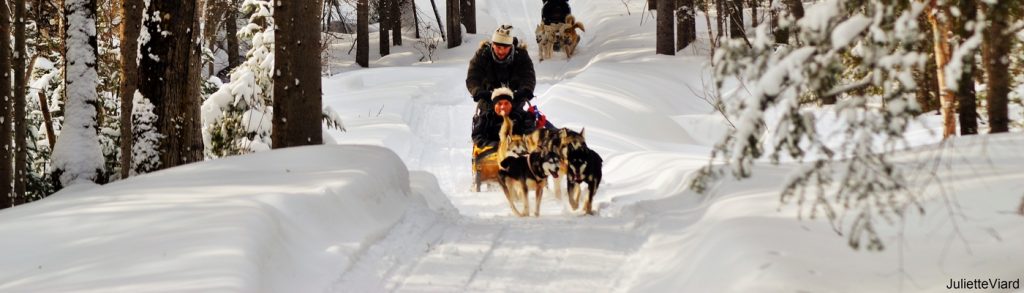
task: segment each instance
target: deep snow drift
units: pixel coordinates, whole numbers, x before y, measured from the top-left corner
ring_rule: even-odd
[[[540,18],[540,1],[482,1],[478,2],[480,35],[467,35],[463,47],[438,51],[433,63],[417,63],[418,53],[409,46],[394,48],[392,55],[374,61],[370,69],[352,69],[348,58],[334,63],[341,73],[324,79],[324,102],[343,116],[348,132],[330,132],[338,146],[308,147],[254,154],[175,168],[100,187],[82,186],[26,206],[0,211],[0,251],[0,292],[98,291],[379,292],[383,291],[764,292],[941,292],[952,278],[1024,278],[1024,218],[1014,213],[1024,194],[1024,137],[1014,134],[953,139],[941,145],[933,133],[918,125],[910,136],[918,147],[893,155],[905,168],[920,169],[914,182],[924,196],[925,215],[914,214],[896,225],[879,227],[887,247],[883,252],[853,251],[825,220],[796,220],[796,206],[779,204],[780,185],[797,164],[759,165],[749,181],[722,180],[703,196],[685,189],[692,172],[707,163],[709,151],[727,125],[703,98],[710,83],[706,38],[674,57],[654,55],[654,21],[641,13],[644,1],[626,1],[608,0],[572,1],[574,15],[587,26],[578,55],[569,61],[562,55],[538,64],[537,104],[558,127],[586,128],[588,143],[605,158],[605,178],[596,200],[597,216],[581,216],[566,210],[563,200],[545,195],[541,218],[513,218],[500,191],[470,192],[470,119],[475,108],[464,87],[467,59],[497,23],[511,22],[534,53],[532,28]],[[924,116],[923,125],[934,124],[934,116]],[[430,7],[429,1],[416,1],[419,7]],[[703,22],[698,35],[707,37]]]

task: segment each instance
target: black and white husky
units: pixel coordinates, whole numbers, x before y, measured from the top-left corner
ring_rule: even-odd
[[[568,197],[570,204],[574,210],[577,209],[579,204],[583,203],[584,210],[588,215],[592,214],[592,202],[601,182],[603,161],[598,153],[587,147],[584,137],[585,130],[582,130],[578,133],[568,129],[562,129],[560,134],[561,140],[561,155],[565,159],[567,167],[565,172],[566,176]],[[588,194],[584,203],[580,195],[583,183],[587,183]]]
[[[534,215],[540,217],[540,206],[543,194],[543,190],[547,184],[547,177],[550,176],[557,179],[561,160],[559,154],[553,151],[535,151],[523,156],[504,158],[501,162],[498,174],[499,180],[513,213],[521,217],[530,215],[529,190],[533,188],[535,195],[535,211]],[[525,211],[520,211],[516,206],[516,201],[522,201]]]

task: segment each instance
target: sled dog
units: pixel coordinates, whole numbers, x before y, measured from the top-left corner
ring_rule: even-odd
[[[539,217],[543,190],[546,186],[548,176],[558,178],[560,159],[559,155],[553,151],[535,151],[523,156],[503,158],[498,175],[500,184],[514,214],[521,217],[530,215],[529,193],[532,188],[535,195],[535,204],[533,215]],[[524,210],[520,211],[516,206],[515,202],[520,200],[523,204]]]

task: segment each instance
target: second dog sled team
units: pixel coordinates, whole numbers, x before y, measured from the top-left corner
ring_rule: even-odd
[[[574,210],[582,209],[586,214],[593,214],[592,202],[601,181],[602,158],[586,145],[583,129],[578,132],[567,128],[556,129],[535,106],[529,106],[536,83],[535,71],[525,45],[512,35],[510,25],[500,25],[489,40],[483,42],[470,62],[466,82],[467,88],[477,105],[477,111],[473,118],[472,138],[474,143],[473,166],[478,191],[482,182],[496,182],[502,188],[513,214],[520,216],[539,216],[543,193],[550,179],[554,181],[556,197],[561,197],[561,179],[565,179],[570,207]],[[541,59],[549,58],[554,46],[560,46],[570,58],[580,37],[574,31],[583,28],[569,13],[567,0],[545,0],[542,23],[538,25],[538,37]],[[582,185],[587,185],[588,193],[582,197]],[[530,205],[532,191],[534,206]]]

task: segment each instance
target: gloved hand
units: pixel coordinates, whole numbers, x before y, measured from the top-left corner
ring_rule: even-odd
[[[531,100],[534,96],[532,91],[524,89],[519,89],[521,90],[516,90],[514,93],[514,100],[515,98],[514,104],[522,104],[526,102]]]
[[[478,102],[481,100],[486,100],[491,98],[491,91],[480,91],[475,95],[473,97],[474,102]]]

